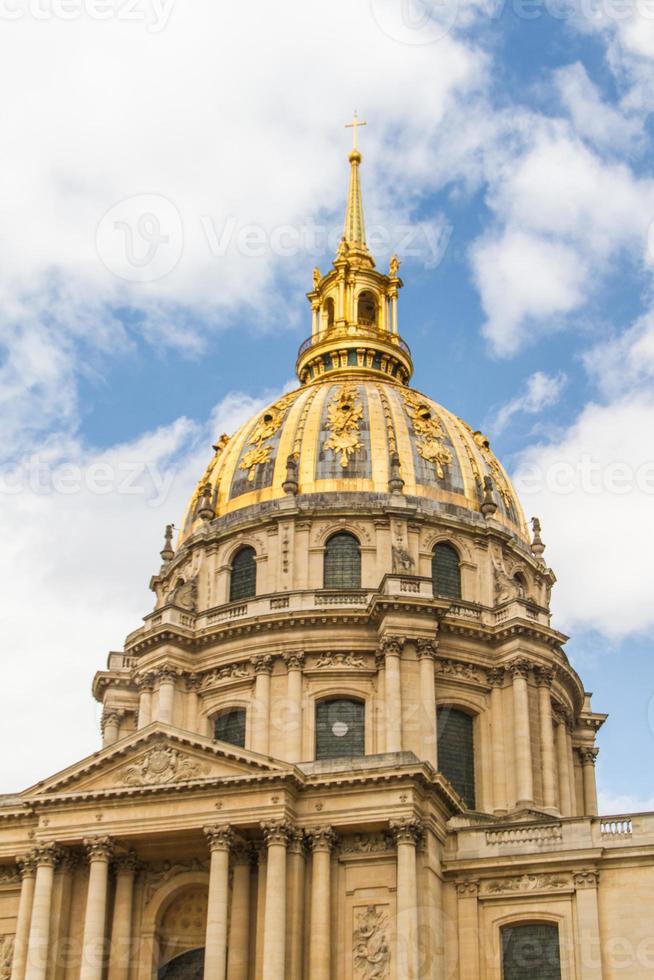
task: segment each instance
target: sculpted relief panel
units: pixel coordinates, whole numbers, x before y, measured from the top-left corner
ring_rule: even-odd
[[[354,977],[358,980],[386,980],[390,975],[390,950],[388,905],[369,905],[354,909],[353,954]]]

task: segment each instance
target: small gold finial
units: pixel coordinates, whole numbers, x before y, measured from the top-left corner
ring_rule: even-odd
[[[352,123],[346,124],[344,128],[353,128],[353,142],[352,151],[358,151],[358,128],[367,125],[367,122],[359,120],[357,110],[354,110],[354,117]]]

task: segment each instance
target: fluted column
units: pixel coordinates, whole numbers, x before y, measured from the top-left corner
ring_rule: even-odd
[[[436,693],[435,688],[434,663],[438,644],[432,640],[417,640],[417,655],[419,660],[422,749],[422,757],[436,769],[438,764],[437,759]]]
[[[271,676],[273,663],[271,655],[252,658],[252,662],[255,673],[255,688],[251,735],[251,750],[265,755],[269,755],[270,701]]]
[[[593,869],[585,869],[573,875],[577,916],[577,946],[580,980],[602,980],[603,976],[598,905],[599,872]]]
[[[151,675],[139,678],[138,682],[139,692],[139,703],[137,725],[137,729],[142,729],[151,723],[152,719],[152,709],[153,679]]]
[[[287,669],[287,690],[288,718],[286,736],[286,756],[288,761],[293,763],[301,761],[302,755],[302,674],[305,659],[303,653],[288,654],[285,658]]]
[[[199,732],[199,693],[201,685],[201,677],[196,674],[188,674],[185,679],[186,693],[186,711],[185,726],[187,731],[195,733]]]
[[[163,724],[172,725],[174,718],[175,686],[176,675],[173,669],[164,669],[159,672],[159,689],[157,715],[157,720]]]
[[[332,943],[331,930],[331,853],[335,838],[332,828],[327,826],[310,831],[308,835],[312,856],[310,951],[309,960],[309,974],[312,980],[330,980],[331,972],[331,947]]]
[[[303,830],[298,829],[291,832],[287,853],[287,921],[286,974],[287,980],[302,980],[303,973],[305,884],[306,846],[306,838]]]
[[[493,809],[496,814],[503,814],[507,812],[506,763],[503,697],[502,691],[505,675],[504,668],[493,668],[488,671],[488,681],[491,687],[490,700],[491,724],[492,779],[493,795]]]
[[[401,655],[404,643],[404,638],[388,636],[383,639],[381,647],[385,657],[385,704],[386,726],[386,752],[402,752],[402,713],[401,690]]]
[[[390,824],[397,848],[397,888],[396,892],[397,912],[397,980],[420,980],[419,973],[418,899],[417,880],[416,846],[422,835],[422,826],[418,820],[404,819]]]
[[[34,852],[36,871],[27,954],[27,962],[25,972],[26,980],[44,980],[46,974],[50,936],[51,909],[55,866],[60,856],[60,851],[54,843],[39,844]]]
[[[512,677],[514,716],[514,741],[516,780],[516,807],[533,806],[533,768],[531,744],[529,702],[527,681],[530,665],[528,661],[520,659],[512,662],[508,667]]]
[[[233,833],[229,825],[217,825],[203,828],[211,851],[207,922],[206,929],[204,975],[205,980],[226,980],[227,955],[229,874],[229,853],[234,841]]]
[[[118,740],[120,724],[120,717],[118,711],[114,710],[105,710],[102,717],[103,747],[106,747]]]
[[[262,825],[267,849],[267,867],[264,924],[263,959],[262,980],[285,980],[286,941],[286,853],[289,836],[292,829],[284,821]]]
[[[543,806],[550,809],[556,809],[557,803],[554,733],[551,698],[551,691],[553,680],[553,671],[546,668],[537,668],[536,673],[536,681],[538,686],[540,731],[541,763],[543,790]]]
[[[59,905],[55,913],[56,933],[51,940],[53,948],[54,972],[50,974],[51,980],[64,980],[69,965],[70,953],[70,925],[72,913],[72,903],[75,872],[79,863],[79,853],[72,851],[64,851],[58,864],[55,877],[55,894],[56,892],[56,881],[59,877]]]
[[[253,852],[249,845],[241,845],[234,850],[232,859],[233,869],[232,895],[229,934],[227,966],[227,980],[248,980],[249,971],[250,907],[250,889]]]
[[[556,743],[559,789],[559,802],[561,814],[567,816],[573,815],[571,792],[571,784],[570,771],[571,761],[568,750],[568,740],[566,727],[567,723],[565,710],[558,705],[556,712],[557,725],[556,730]]]
[[[115,861],[115,887],[108,980],[127,980],[129,972],[132,937],[132,919],[134,883],[139,864],[136,854],[131,853],[121,856]]]
[[[599,749],[590,747],[592,748],[583,748],[579,750],[582,766],[585,815],[594,816],[598,814],[598,805],[595,774],[595,764]]]
[[[24,980],[27,961],[29,936],[34,896],[36,871],[36,858],[34,853],[17,860],[21,881],[21,887],[15,935],[11,974],[11,980]]]
[[[106,948],[105,930],[108,892],[109,863],[113,855],[114,843],[108,836],[97,836],[84,841],[89,863],[89,875],[84,924],[80,973],[80,980],[102,980]]]

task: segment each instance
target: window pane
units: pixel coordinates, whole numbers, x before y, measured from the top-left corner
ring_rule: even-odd
[[[343,699],[319,702],[316,708],[316,759],[323,759],[365,755],[364,723],[364,703]]]
[[[560,956],[558,928],[555,924],[536,923],[502,927],[502,952],[503,980],[557,980],[561,980]]]
[[[233,559],[230,583],[230,601],[236,601],[256,596],[256,567],[255,552],[253,548],[247,547],[241,549]]]
[[[432,561],[432,574],[434,593],[439,596],[454,598],[461,598],[461,589],[459,559],[456,550],[447,544],[437,544],[434,550]]]
[[[329,539],[326,546],[324,561],[324,588],[360,588],[361,578],[361,570],[360,551],[358,541],[351,535],[347,533],[338,533]]]
[[[446,777],[470,809],[475,809],[474,739],[473,734],[473,720],[471,716],[462,711],[447,706],[438,708],[437,717],[438,747],[438,768]]]
[[[234,708],[219,715],[215,721],[214,736],[217,740],[223,741],[236,746],[245,747],[245,732],[246,714],[245,709],[239,708]]]

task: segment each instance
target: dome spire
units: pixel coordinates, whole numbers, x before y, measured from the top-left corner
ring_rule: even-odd
[[[350,248],[357,248],[367,250],[365,235],[365,227],[360,180],[359,169],[362,158],[358,148],[358,128],[368,124],[364,121],[360,121],[355,109],[353,121],[347,124],[345,128],[353,128],[353,146],[349,156],[349,160],[351,167],[344,228],[344,240]]]

